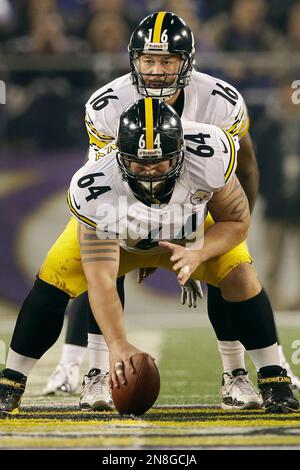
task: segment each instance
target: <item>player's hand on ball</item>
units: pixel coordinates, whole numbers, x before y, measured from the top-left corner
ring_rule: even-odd
[[[160,247],[168,249],[172,252],[172,256],[170,257],[170,261],[174,263],[173,267],[173,271],[179,271],[177,275],[178,281],[182,287],[188,281],[190,277],[197,268],[201,262],[201,251],[189,249],[179,245],[174,244],[170,242],[160,241],[159,244]]]
[[[131,360],[137,373],[128,375],[126,376],[127,382],[125,385],[121,384],[118,388],[112,388],[112,397],[116,409],[120,414],[137,415],[143,414],[150,409],[158,398],[160,387],[160,379],[159,372],[151,356],[145,353],[141,353],[132,355]]]
[[[110,356],[109,360],[110,362],[110,367],[109,382],[110,386],[118,388],[120,384],[126,384],[126,374],[134,374],[135,370],[131,359],[134,354],[143,352],[134,346],[129,343],[125,340],[117,340],[110,344],[109,348]]]

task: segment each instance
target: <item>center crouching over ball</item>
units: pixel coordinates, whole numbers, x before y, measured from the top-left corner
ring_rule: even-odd
[[[159,372],[152,358],[145,353],[134,354],[131,359],[135,372],[134,374],[128,373],[125,370],[126,384],[120,384],[118,389],[113,387],[112,392],[113,401],[117,410],[120,414],[126,414],[141,415],[147,412],[154,404],[158,397],[160,389],[160,377]]]

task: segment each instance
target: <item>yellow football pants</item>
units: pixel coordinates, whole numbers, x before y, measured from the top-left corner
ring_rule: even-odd
[[[65,229],[49,251],[45,260],[41,267],[39,274],[40,279],[56,287],[70,295],[72,297],[76,297],[87,290],[87,283],[83,270],[80,255],[80,248],[77,236],[77,232],[78,222],[73,218],[71,218]],[[233,249],[221,256],[213,258],[206,262],[201,264],[193,274],[192,278],[207,282],[215,286],[219,286],[220,282],[236,267],[240,264],[247,262],[251,264],[252,260],[245,241]],[[119,277],[135,269],[146,267],[161,267],[166,269],[172,271],[172,264],[170,261],[170,251],[159,255],[134,253],[121,249],[120,258]],[[205,231],[213,222],[212,217],[208,216],[205,222]]]

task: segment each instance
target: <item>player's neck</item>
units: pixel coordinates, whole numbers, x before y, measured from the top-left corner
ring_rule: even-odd
[[[175,94],[171,96],[167,101],[166,99],[166,103],[170,105],[171,106],[173,106],[177,99],[178,99],[181,89],[178,89]]]

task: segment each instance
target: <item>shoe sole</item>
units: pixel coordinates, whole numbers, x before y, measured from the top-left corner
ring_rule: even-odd
[[[115,409],[113,404],[111,404],[111,405],[105,402],[101,401],[95,401],[91,407],[91,405],[87,403],[83,403],[79,405],[80,409],[84,411],[112,411]]]
[[[286,414],[296,412],[300,409],[298,408],[296,409],[287,407],[286,405],[280,404],[276,404],[278,405],[273,405],[269,407],[265,408],[265,412],[268,413],[272,413],[277,414],[275,413],[282,414]]]
[[[245,405],[241,406],[238,406],[230,405],[223,403],[221,403],[221,408],[224,410],[244,410],[257,409],[261,409],[262,407],[262,405],[256,402],[250,402]]]

